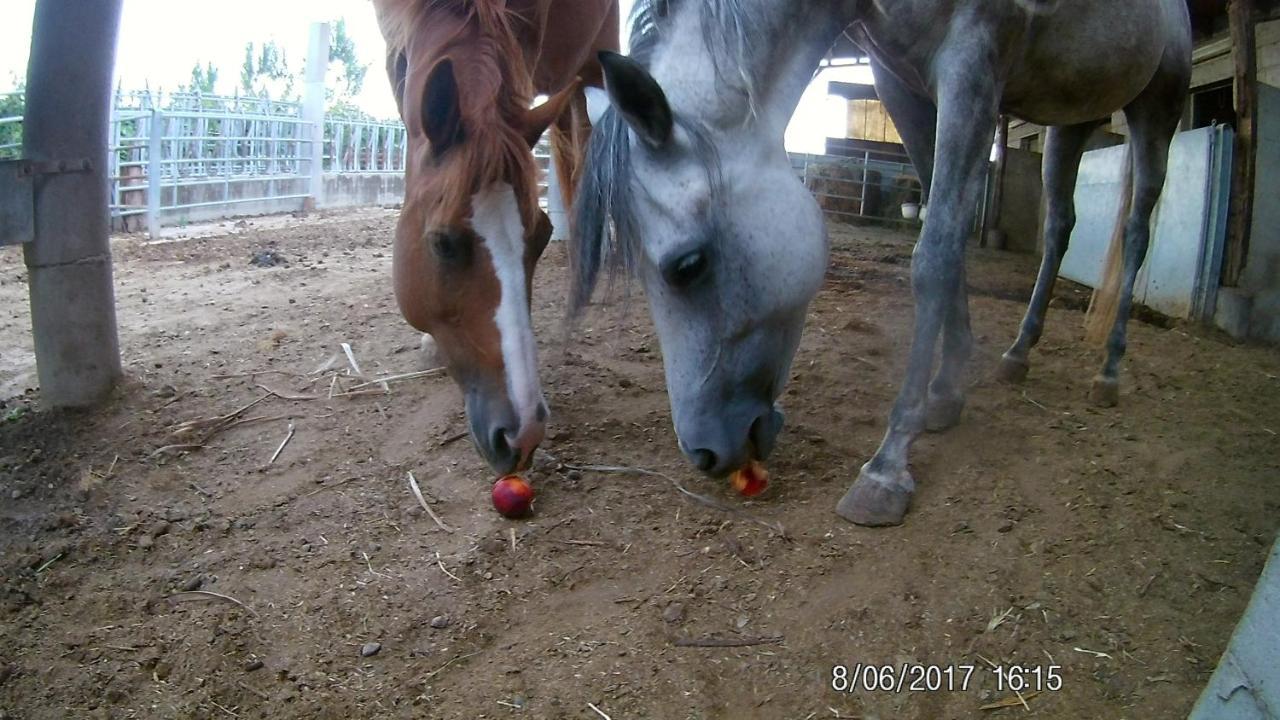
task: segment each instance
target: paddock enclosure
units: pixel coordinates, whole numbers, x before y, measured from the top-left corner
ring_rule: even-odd
[[[359,390],[340,345],[347,342],[366,377],[420,370],[417,336],[398,317],[387,282],[395,211],[371,209],[224,223],[211,234],[157,243],[122,235],[112,240],[126,381],[103,410],[85,413],[34,410],[24,267],[15,248],[0,253],[0,382],[7,400],[0,425],[0,718],[412,717],[417,718],[875,718],[920,717],[1160,718],[1185,716],[1206,683],[1245,605],[1277,531],[1280,361],[1273,349],[1244,346],[1183,323],[1133,321],[1120,407],[1098,410],[1085,399],[1094,353],[1080,342],[1084,290],[1060,282],[1031,376],[1016,388],[992,379],[999,355],[1015,331],[1033,282],[1035,257],[972,249],[969,276],[977,344],[963,424],[917,444],[918,498],[903,527],[865,530],[838,519],[832,508],[880,438],[910,327],[909,232],[832,225],[833,254],[783,400],[789,418],[770,466],[774,481],[752,502],[690,470],[672,436],[659,349],[639,292],[598,306],[566,342],[562,319],[567,287],[563,244],[552,243],[540,269],[532,303],[552,424],[530,479],[539,491],[532,519],[505,521],[490,508],[491,474],[465,438],[461,401],[451,379],[430,375]],[[835,692],[832,666],[974,666],[966,690]],[[1058,691],[1000,688],[990,664],[1061,668]],[[238,418],[270,418],[213,432],[209,422],[269,393]],[[570,466],[636,466],[670,478],[579,469]],[[443,526],[424,512],[407,483],[410,471]],[[671,482],[716,501],[721,508],[685,497]]]

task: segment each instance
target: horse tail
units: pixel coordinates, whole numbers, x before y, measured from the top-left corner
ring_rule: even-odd
[[[1124,239],[1128,216],[1131,212],[1133,199],[1133,172],[1132,153],[1126,145],[1123,162],[1123,177],[1121,185],[1121,200],[1110,243],[1104,263],[1102,276],[1092,295],[1084,321],[1086,342],[1099,347],[1103,347],[1114,325],[1119,305],[1124,266]]]

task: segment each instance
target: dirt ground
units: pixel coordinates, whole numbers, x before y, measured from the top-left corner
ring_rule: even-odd
[[[1246,602],[1280,524],[1280,358],[1274,349],[1234,345],[1197,329],[1133,322],[1119,408],[1100,411],[1085,400],[1098,355],[1080,344],[1081,292],[1063,287],[1024,386],[1003,386],[991,374],[1014,333],[1033,281],[1035,258],[974,250],[969,271],[977,346],[963,425],[919,441],[913,459],[919,494],[904,526],[867,530],[840,521],[832,509],[878,442],[901,372],[911,311],[908,274],[912,235],[877,229],[836,227],[829,281],[815,303],[784,403],[789,419],[770,465],[775,482],[753,502],[691,471],[676,449],[662,377],[660,350],[642,304],[598,309],[567,344],[561,328],[564,251],[555,243],[541,264],[534,306],[553,427],[531,478],[539,494],[532,519],[505,521],[489,505],[490,472],[464,438],[460,395],[447,377],[392,382],[389,393],[328,397],[345,358],[318,372],[348,341],[367,376],[418,370],[417,338],[397,314],[388,282],[393,211],[376,210],[300,221],[253,221],[220,235],[158,244],[120,237],[114,245],[121,342],[128,380],[106,408],[87,414],[40,412],[35,394],[22,255],[9,247],[0,256],[0,384],[9,398],[0,413],[0,718],[970,718],[1172,718],[1185,716],[1211,672]],[[833,691],[833,667],[948,666],[954,690],[901,691]],[[295,399],[271,396],[241,415],[268,419],[225,429],[197,449],[156,450],[201,436],[171,434],[178,424],[227,414],[264,395],[263,386]],[[565,465],[629,465],[658,471],[732,509],[691,501],[661,477],[572,470]],[[405,479],[413,473],[448,533],[421,510]],[[1023,666],[1021,702],[992,667]],[[272,248],[288,265],[255,267],[248,258]]]

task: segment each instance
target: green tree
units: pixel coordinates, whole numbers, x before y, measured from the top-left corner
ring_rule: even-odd
[[[252,93],[255,76],[254,51],[254,44],[251,42],[245,44],[245,57],[241,67],[240,80],[240,89],[247,93]]]
[[[0,159],[16,158],[21,154],[22,132],[22,122],[0,123]],[[25,112],[25,95],[23,85],[19,82],[12,93],[0,95],[0,118],[22,117]]]
[[[253,42],[245,43],[245,57],[240,72],[241,90],[246,94],[280,100],[293,100],[297,98],[294,92],[295,76],[290,70],[287,55],[273,40],[269,40],[259,48]]]
[[[330,91],[330,103],[336,105],[347,104],[352,98],[360,93],[369,66],[359,62],[354,41],[348,33],[344,19],[339,18],[334,22],[329,51],[329,59],[331,66],[335,63],[339,65],[340,73],[334,90]]]
[[[207,62],[203,67],[197,62],[192,70],[191,77],[191,83],[188,89],[191,92],[198,92],[206,95],[214,93],[215,88],[218,76],[218,70],[211,62]]]

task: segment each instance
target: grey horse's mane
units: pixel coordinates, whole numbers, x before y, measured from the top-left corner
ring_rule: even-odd
[[[575,200],[573,230],[569,243],[572,285],[569,304],[571,316],[579,314],[589,303],[602,269],[607,269],[612,279],[632,277],[639,251],[639,221],[635,212],[629,127],[615,108],[609,107],[593,129],[582,176]],[[716,62],[717,71],[728,86],[738,86],[753,107],[754,85],[750,48],[761,46],[765,30],[742,8],[742,0],[702,0],[702,21],[708,50]],[[648,68],[675,12],[689,0],[638,0],[631,15],[630,57]],[[672,119],[690,143],[690,150],[707,167],[712,197],[718,196],[720,185],[720,161],[708,129],[698,120],[676,113]]]

